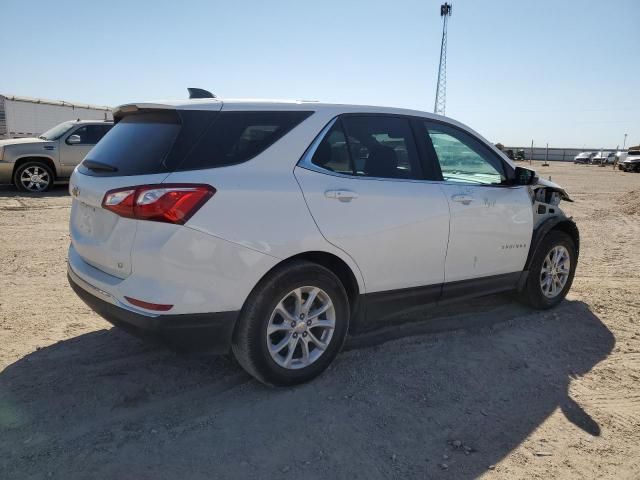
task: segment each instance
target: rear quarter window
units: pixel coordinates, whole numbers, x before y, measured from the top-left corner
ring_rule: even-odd
[[[249,160],[261,153],[314,112],[308,111],[238,111],[220,112],[197,110],[168,110],[151,113],[137,113],[123,117],[85,158],[116,169],[90,169],[84,164],[80,166],[81,173],[97,176],[114,176],[137,175],[212,168],[241,163]]]
[[[237,111],[224,112],[224,110],[206,130],[197,144],[193,149],[175,169],[178,171],[209,168],[237,164],[247,161],[261,153],[309,116],[313,112],[301,111],[263,111],[255,112]]]

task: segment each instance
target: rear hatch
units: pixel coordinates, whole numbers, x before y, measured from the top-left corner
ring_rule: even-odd
[[[69,189],[73,198],[70,222],[71,241],[74,249],[85,262],[105,272],[120,278],[125,278],[132,273],[131,254],[139,220],[124,217],[103,208],[102,203],[108,191],[127,187],[162,183],[166,177],[180,165],[181,160],[216,116],[222,106],[222,102],[213,102],[207,106],[208,110],[197,110],[153,109],[130,106],[123,107],[115,116],[116,124],[104,138],[94,147],[71,177]]]
[[[70,224],[72,245],[80,257],[89,264],[116,277],[125,278],[132,273],[132,252],[141,220],[152,220],[181,225],[215,193],[215,186],[202,185],[197,170],[239,164],[254,158],[314,112],[308,111],[222,111],[222,102],[212,100],[198,104],[198,110],[160,108],[141,105],[119,107],[114,114],[115,125],[91,151],[75,171],[70,181],[70,192],[74,196]],[[169,174],[180,171],[195,171],[181,177],[189,183],[165,183]],[[159,217],[158,209],[165,209]],[[172,209],[166,208],[173,201]],[[132,205],[129,212],[127,201]]]

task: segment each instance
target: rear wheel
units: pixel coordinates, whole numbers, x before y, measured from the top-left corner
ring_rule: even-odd
[[[14,177],[14,183],[17,188],[22,191],[36,193],[44,192],[50,189],[53,185],[54,177],[52,170],[46,163],[37,161],[30,161],[21,165],[15,170]]]
[[[574,240],[564,232],[553,230],[542,241],[530,265],[527,281],[519,297],[534,308],[547,309],[556,306],[565,298],[571,286],[574,276],[577,263],[577,253]]]
[[[250,374],[265,384],[281,386],[303,383],[317,376],[327,368],[342,347],[348,330],[349,316],[348,299],[342,283],[331,271],[319,265],[301,260],[274,271],[256,287],[245,303],[234,335],[232,349],[237,360]]]

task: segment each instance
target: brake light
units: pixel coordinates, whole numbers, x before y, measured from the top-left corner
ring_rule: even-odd
[[[121,188],[108,191],[102,202],[102,207],[113,212],[122,217],[178,224],[182,225],[192,217],[215,193],[216,189],[208,185],[194,184],[158,184]]]

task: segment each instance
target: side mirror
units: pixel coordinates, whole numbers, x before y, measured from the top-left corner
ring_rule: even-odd
[[[514,183],[517,185],[531,185],[537,181],[537,177],[535,171],[518,166],[515,169],[515,178]]]
[[[70,136],[69,136],[66,141],[66,143],[71,145],[74,144],[80,144],[81,142],[81,138],[79,135],[75,134]]]

